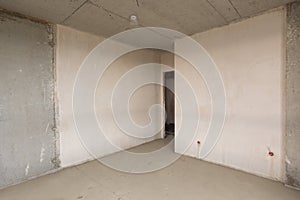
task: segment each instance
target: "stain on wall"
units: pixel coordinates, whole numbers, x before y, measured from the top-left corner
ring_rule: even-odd
[[[296,2],[289,5],[287,11],[287,65],[286,67],[287,83],[286,115],[287,118],[286,127],[286,184],[290,186],[300,188],[300,154],[299,156],[300,148],[300,2]]]
[[[57,156],[55,113],[54,96],[54,49],[53,26],[45,23],[38,22],[10,14],[0,10],[0,116],[0,188],[21,182],[30,178],[38,176],[59,167],[59,160]]]

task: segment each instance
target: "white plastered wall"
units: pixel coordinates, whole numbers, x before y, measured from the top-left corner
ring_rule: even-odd
[[[283,151],[283,109],[284,59],[284,32],[285,10],[281,7],[280,9],[230,25],[205,32],[193,35],[192,38],[199,42],[208,52],[216,64],[223,78],[226,90],[227,114],[224,128],[220,140],[210,155],[205,160],[273,179],[282,180],[284,176]],[[185,154],[190,156],[197,157],[202,146],[197,144],[197,140],[203,141],[207,132],[211,115],[211,104],[210,97],[202,77],[197,74],[190,64],[178,57],[175,57],[175,68],[185,75],[193,86],[199,101],[199,110],[201,118],[200,125],[196,138],[192,145]],[[269,149],[274,153],[274,158],[268,155]],[[180,126],[177,116],[176,127]],[[177,113],[176,116],[181,115],[176,108]]]
[[[61,166],[66,167],[78,164],[93,159],[82,145],[76,132],[72,110],[72,93],[77,71],[85,58],[93,48],[106,38],[104,38],[59,25],[57,27],[57,49],[56,53],[57,73],[57,91],[59,110],[60,155]],[[110,101],[112,89],[122,74],[136,66],[147,63],[160,63],[160,52],[148,49],[133,52],[123,56],[115,61],[104,74],[97,89],[96,96],[96,110],[97,114],[105,115],[105,120],[104,125],[107,135],[112,142],[119,147],[125,149],[159,138],[160,134],[151,138],[143,139],[138,139],[128,136],[121,131],[113,121],[113,117],[110,108]],[[160,87],[153,85],[148,85],[137,90],[130,100],[130,109],[132,118],[137,124],[142,125],[149,123],[148,109],[154,104],[160,103],[161,99],[160,94]],[[99,157],[111,153],[111,150],[103,148]],[[157,68],[157,76],[161,75],[161,69]]]

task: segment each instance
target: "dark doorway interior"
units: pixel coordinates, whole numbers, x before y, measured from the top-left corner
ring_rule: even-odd
[[[167,137],[169,135],[174,135],[175,125],[175,98],[174,91],[175,87],[174,76],[174,71],[169,71],[171,72],[165,72],[164,75],[164,99],[166,115],[165,126],[165,137]]]

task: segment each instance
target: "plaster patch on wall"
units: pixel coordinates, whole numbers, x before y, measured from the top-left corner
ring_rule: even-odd
[[[286,160],[285,160],[288,165],[291,165],[291,161],[287,158],[289,157],[286,157]]]
[[[29,171],[30,167],[29,163],[28,163],[25,169],[25,175],[28,176]]]
[[[40,162],[41,164],[44,160],[45,152],[45,148],[43,148],[41,149],[40,158]]]

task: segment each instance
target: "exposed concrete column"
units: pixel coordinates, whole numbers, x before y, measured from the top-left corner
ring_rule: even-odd
[[[57,140],[54,108],[54,68],[53,25],[42,23],[33,19],[28,19],[18,14],[0,10],[0,116],[0,188],[27,180],[30,178],[39,176],[59,167],[58,148],[56,140]]]
[[[286,126],[286,178],[286,184],[293,187],[300,188],[300,2],[296,2],[289,5],[287,11],[287,58],[286,73],[287,77],[286,88],[286,115],[287,119]]]

